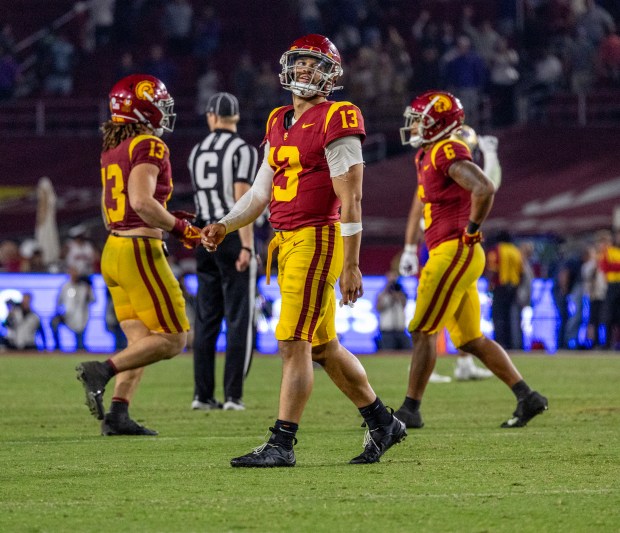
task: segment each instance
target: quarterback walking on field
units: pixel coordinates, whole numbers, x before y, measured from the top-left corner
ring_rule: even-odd
[[[185,301],[179,285],[167,261],[163,233],[167,231],[181,240],[186,247],[193,248],[200,242],[200,231],[184,218],[189,213],[182,213],[180,218],[167,211],[166,206],[173,189],[168,147],[160,137],[165,132],[172,132],[174,125],[173,100],[162,82],[153,76],[136,74],[122,79],[114,85],[109,95],[111,119],[102,125],[103,149],[101,158],[102,206],[104,221],[109,233],[102,255],[101,269],[104,280],[111,294],[116,315],[127,338],[129,346],[104,362],[90,361],[77,366],[77,376],[84,386],[87,405],[94,417],[102,421],[102,435],[154,435],[158,433],[138,424],[129,417],[128,407],[142,376],[145,366],[178,355],[185,346],[189,325],[185,310]],[[108,381],[116,376],[110,411],[104,415],[103,395]]]
[[[423,217],[425,238],[429,251],[429,258],[421,273],[418,288],[416,309],[409,326],[414,342],[407,393],[403,404],[395,414],[409,427],[423,427],[420,406],[425,389],[436,362],[436,335],[446,327],[455,346],[463,351],[474,355],[513,391],[517,399],[517,407],[512,417],[502,424],[503,428],[521,427],[548,408],[547,399],[527,385],[503,348],[483,335],[480,328],[480,304],[476,284],[484,269],[485,259],[480,228],[492,207],[495,191],[495,185],[473,161],[469,148],[463,141],[449,137],[451,133],[464,123],[464,113],[460,101],[449,93],[441,91],[427,91],[414,99],[405,112],[405,124],[401,131],[402,142],[418,149],[415,159],[418,181],[417,193],[410,209],[406,234],[406,253],[414,253],[421,232],[420,221]],[[417,273],[417,262],[412,262],[409,274]]]
[[[362,226],[361,209],[363,166],[361,143],[365,135],[363,118],[359,109],[349,102],[327,101],[342,74],[341,58],[336,47],[324,36],[313,34],[297,39],[281,58],[280,84],[292,93],[292,104],[272,110],[266,125],[264,160],[252,187],[219,222],[203,228],[203,245],[213,252],[226,235],[256,219],[268,204],[275,235],[269,247],[269,256],[278,247],[278,281],[282,298],[280,321],[275,329],[283,364],[278,418],[272,427],[269,440],[249,454],[231,460],[233,467],[294,467],[296,460],[293,447],[301,417],[312,390],[314,376],[313,361],[319,363],[342,392],[358,407],[368,426],[363,452],[349,462],[356,464],[378,462],[383,453],[406,436],[405,425],[389,412],[371,388],[362,364],[338,342],[335,325],[336,302],[334,286],[338,278],[342,297],[341,305],[353,305],[363,293],[359,259]],[[267,258],[267,276],[269,280],[270,257]]]

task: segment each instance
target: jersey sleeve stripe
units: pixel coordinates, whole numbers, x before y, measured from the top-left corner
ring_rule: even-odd
[[[267,120],[266,125],[266,135],[268,135],[273,125],[277,119],[277,117],[273,120],[273,124],[272,121],[272,117],[281,109],[286,106],[282,106],[275,108],[270,114]]]
[[[151,135],[137,135],[131,142],[129,148],[129,160],[131,161],[133,153],[133,149],[134,150],[136,145],[142,141],[148,139],[154,139],[158,142],[163,143],[163,141],[158,137]]]
[[[148,239],[145,238],[141,239],[132,239],[134,250],[134,256],[136,260],[136,265],[143,282],[151,298],[153,307],[164,332],[170,333],[171,329],[164,317],[154,288],[146,272],[143,255],[141,247],[141,241],[146,243]]]
[[[455,139],[445,139],[438,142],[433,148],[431,152],[431,161],[434,168],[437,169],[436,162],[436,154],[439,149],[448,143],[457,143],[463,146],[470,152],[467,144],[462,141]]]
[[[327,132],[327,129],[332,116],[340,107],[349,106],[353,106],[352,102],[343,101],[341,102],[336,102],[331,105],[326,115],[324,126],[324,133]]]

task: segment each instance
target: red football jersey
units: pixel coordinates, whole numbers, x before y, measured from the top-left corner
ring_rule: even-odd
[[[434,144],[430,150],[419,149],[415,157],[415,161],[418,177],[418,196],[424,203],[425,239],[429,250],[446,241],[460,237],[469,220],[471,201],[471,193],[463,188],[449,176],[448,171],[452,164],[460,160],[472,160],[471,154],[467,146],[461,141],[446,139]]]
[[[129,175],[133,167],[139,164],[148,163],[155,165],[160,169],[157,182],[154,198],[165,207],[167,202],[171,195],[173,188],[168,146],[159,138],[151,135],[141,135],[127,139],[116,147],[102,153],[101,159],[102,199],[103,212],[110,230],[125,230],[150,226],[139,217],[130,204],[127,188]]]
[[[363,141],[365,134],[363,117],[359,108],[348,102],[336,102],[326,101],[305,111],[295,124],[286,129],[285,124],[285,114],[293,109],[292,105],[274,109],[268,119],[264,141],[270,142],[269,164],[274,170],[272,196],[270,207],[270,221],[275,230],[292,230],[304,227],[325,225],[339,220],[339,211],[340,203],[333,189],[328,165],[325,155],[325,147],[331,142],[339,138],[351,135],[359,135]]]

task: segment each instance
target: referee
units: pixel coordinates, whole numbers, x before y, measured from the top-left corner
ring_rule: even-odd
[[[254,250],[253,225],[248,225],[229,235],[214,254],[199,246],[196,250],[198,286],[194,346],[194,398],[191,409],[208,411],[213,409],[244,410],[243,397],[243,383],[250,367],[254,337],[254,313],[257,265]],[[257,149],[245,142],[237,133],[237,124],[240,118],[238,100],[234,95],[224,92],[214,94],[208,101],[205,115],[211,133],[193,148],[188,161],[194,192],[196,211],[196,225],[200,227],[219,220],[228,213],[236,201],[250,188],[257,170]],[[226,351],[224,375],[224,403],[217,402],[214,396],[216,343],[224,317],[226,321]]]

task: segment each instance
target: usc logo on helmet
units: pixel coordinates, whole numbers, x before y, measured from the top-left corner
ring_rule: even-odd
[[[135,93],[138,99],[145,100],[153,101],[155,94],[155,83],[149,80],[145,80],[136,84]],[[148,93],[149,97],[146,96]]]
[[[449,111],[452,107],[452,101],[446,96],[442,94],[433,94],[429,96],[429,100],[437,99],[433,106],[434,110],[439,113]]]

